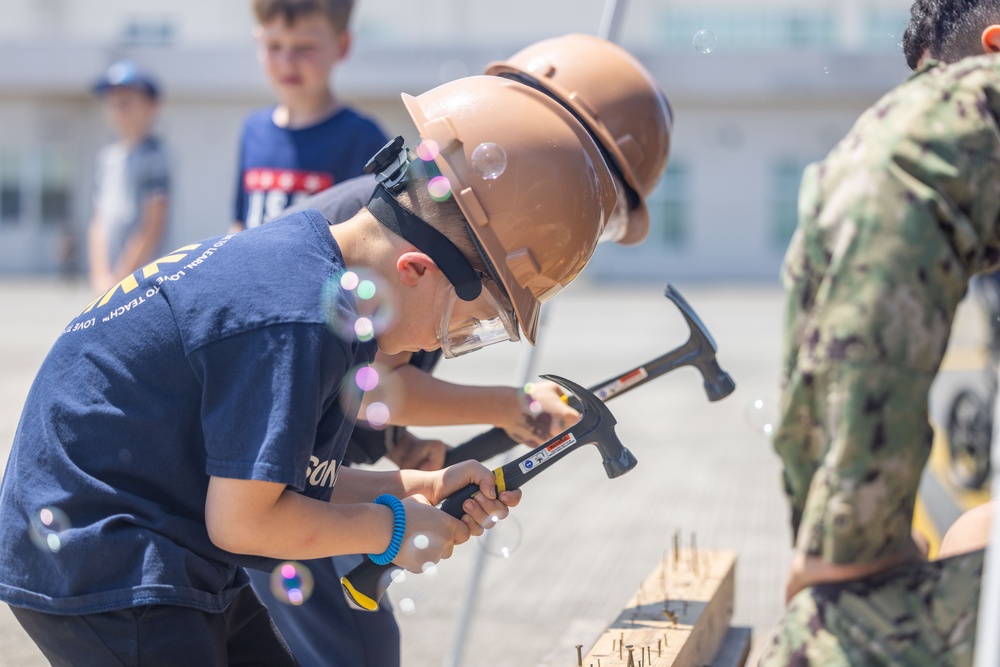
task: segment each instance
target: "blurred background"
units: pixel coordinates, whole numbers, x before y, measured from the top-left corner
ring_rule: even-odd
[[[775,281],[781,257],[796,222],[797,192],[802,166],[824,155],[867,106],[908,74],[899,46],[911,0],[632,0],[626,4],[616,40],[640,59],[661,83],[674,107],[676,122],[670,165],[650,205],[653,226],[649,239],[638,249],[602,246],[588,272],[592,278],[659,279],[666,265],[676,279]],[[168,246],[226,232],[230,222],[240,124],[247,111],[274,101],[255,56],[252,15],[247,0],[0,0],[0,274],[77,272],[86,258],[83,238],[93,190],[93,155],[110,137],[89,85],[114,61],[127,58],[157,74],[165,94],[158,129],[170,153],[174,176]],[[335,71],[340,97],[376,118],[388,134],[414,134],[398,96],[402,92],[416,94],[457,77],[480,73],[488,62],[507,57],[537,39],[574,32],[597,33],[605,0],[576,0],[571,4],[525,0],[358,0],[353,20],[354,48],[347,62]]]
[[[720,361],[738,383],[735,395],[717,404],[708,404],[691,369],[614,405],[619,435],[642,461],[637,471],[611,488],[587,451],[566,462],[566,471],[530,490],[500,546],[521,545],[515,558],[495,559],[477,587],[472,584],[476,549],[457,550],[436,578],[417,578],[396,594],[406,667],[465,665],[575,665],[574,645],[593,641],[621,609],[679,531],[708,548],[733,549],[739,556],[734,624],[753,628],[754,655],[783,610],[781,591],[790,551],[787,511],[769,438],[778,390],[782,305],[778,268],[797,221],[797,201],[802,169],[828,152],[866,108],[909,74],[900,47],[912,0],[628,0],[615,38],[650,70],[667,93],[676,116],[669,166],[649,205],[652,231],[640,247],[601,244],[582,278],[561,296],[540,345],[535,367],[590,385],[683,344],[688,330],[662,292],[667,280],[680,287],[719,343]],[[227,233],[232,217],[240,126],[247,112],[275,101],[256,58],[250,0],[0,0],[0,311],[11,314],[0,330],[0,466],[6,458],[27,389],[52,340],[91,297],[86,282],[86,229],[92,206],[96,150],[112,139],[91,86],[114,61],[129,59],[158,76],[164,99],[156,129],[170,155],[172,182],[167,247]],[[387,134],[417,138],[398,95],[419,93],[503,59],[537,40],[574,32],[597,34],[607,1],[357,0],[353,21],[354,49],[335,73],[338,97],[377,120]],[[956,323],[951,351],[931,398],[934,421],[947,424],[964,389],[983,390],[987,325],[980,308],[966,303]],[[931,532],[941,535],[960,511],[988,499],[988,491],[957,485],[945,444],[938,443],[923,488]],[[507,383],[523,349],[510,344],[442,365],[440,376],[460,383]],[[44,665],[44,661],[4,606],[0,604],[0,665]],[[421,432],[454,444],[480,430],[467,429]],[[461,603],[478,589],[475,607]]]

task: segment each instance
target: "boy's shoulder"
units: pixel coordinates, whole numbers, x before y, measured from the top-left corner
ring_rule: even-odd
[[[304,128],[323,132],[328,131],[341,133],[350,132],[352,136],[376,134],[380,137],[384,137],[384,133],[377,122],[371,117],[348,105],[344,105],[329,117],[311,128]]]

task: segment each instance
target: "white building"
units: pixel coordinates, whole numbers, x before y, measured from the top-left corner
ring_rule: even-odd
[[[602,246],[587,273],[593,278],[706,279],[774,279],[796,216],[796,196],[802,166],[824,155],[867,106],[908,74],[899,46],[912,0],[629,0],[617,40],[642,60],[662,84],[677,114],[670,167],[650,206],[653,217],[650,239],[637,248]],[[65,229],[82,239],[89,213],[94,151],[110,138],[88,85],[115,59],[127,56],[157,73],[166,92],[159,129],[173,157],[175,187],[170,234],[171,245],[224,232],[232,216],[237,138],[244,113],[273,100],[255,59],[249,0],[0,0],[0,273],[57,271]],[[339,95],[380,120],[387,132],[415,136],[397,95],[401,92],[419,93],[444,81],[475,72],[537,39],[573,32],[598,32],[606,1],[576,0],[567,14],[567,3],[514,0],[490,3],[467,0],[357,0],[354,53],[334,77]]]

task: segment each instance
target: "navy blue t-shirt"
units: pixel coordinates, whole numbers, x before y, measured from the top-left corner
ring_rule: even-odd
[[[212,612],[223,610],[247,579],[239,565],[271,569],[276,561],[227,553],[209,541],[204,514],[209,476],[278,482],[319,500],[329,499],[361,398],[359,390],[341,390],[351,368],[374,360],[375,343],[344,342],[327,329],[323,312],[325,284],[345,267],[326,220],[311,210],[254,230],[185,246],[143,268],[91,304],[64,331],[44,361],[27,398],[0,490],[0,601],[51,613],[82,614],[156,603],[188,606]],[[45,517],[46,508],[67,520],[55,543],[36,545],[31,538],[32,517]],[[340,317],[357,317],[353,301],[340,297],[331,304]]]
[[[248,229],[279,217],[283,211],[301,199],[361,174],[365,164],[387,141],[383,132],[372,120],[345,106],[328,119],[307,128],[289,129],[276,126],[272,118],[274,107],[254,111],[245,120],[241,137],[234,219],[243,221]]]

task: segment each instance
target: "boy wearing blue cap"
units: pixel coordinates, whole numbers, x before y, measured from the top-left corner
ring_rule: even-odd
[[[107,123],[119,139],[99,150],[96,160],[96,187],[93,211],[88,233],[89,281],[95,293],[103,293],[127,276],[159,255],[167,223],[170,182],[168,161],[161,143],[151,132],[159,110],[160,90],[154,78],[131,62],[119,62],[112,65],[92,89],[103,101]]]

